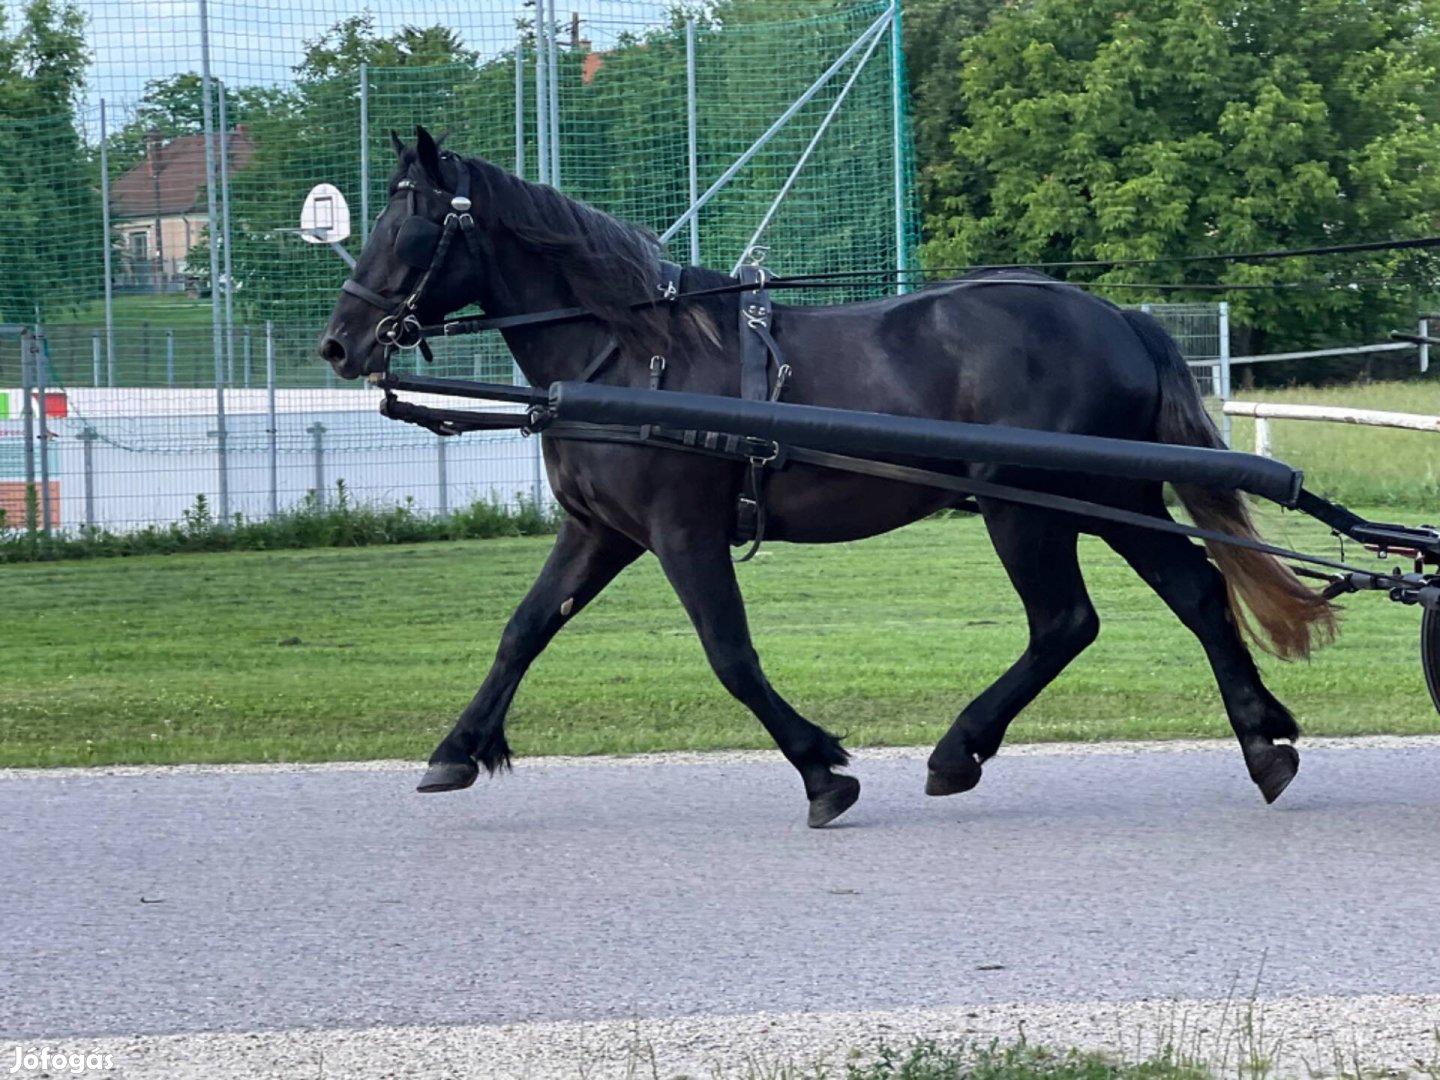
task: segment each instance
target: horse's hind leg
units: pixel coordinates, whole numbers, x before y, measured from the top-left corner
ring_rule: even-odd
[[[510,752],[504,733],[504,717],[528,667],[561,628],[643,551],[638,545],[606,527],[584,522],[572,516],[566,518],[542,571],[507,624],[486,680],[453,728],[432,754],[429,767],[418,789],[426,793],[467,788],[478,776],[477,762],[492,773],[509,764]]]
[[[1103,533],[1103,537],[1152,588],[1202,644],[1213,671],[1231,724],[1242,749],[1249,774],[1268,803],[1275,801],[1298,772],[1299,755],[1293,746],[1273,744],[1275,739],[1294,740],[1301,734],[1293,717],[1263,684],[1254,660],[1241,638],[1222,574],[1207,558],[1203,548],[1184,537],[1118,526]],[[1168,517],[1157,489],[1145,509],[1154,515]]]
[[[1078,529],[1066,516],[1016,505],[982,501],[982,511],[996,551],[1025,607],[1030,637],[1024,653],[998,680],[974,699],[961,713],[930,756],[926,792],[931,795],[948,795],[968,790],[980,781],[983,762],[997,753],[1009,723],[1095,639],[1100,623],[1086,591],[1077,556]]]
[[[849,760],[838,739],[798,714],[772,687],[763,672],[753,645],[733,564],[723,541],[689,537],[673,529],[655,549],[661,565],[692,621],[716,676],[731,694],[754,713],[801,776],[809,803],[808,825],[818,828],[835,819],[858,800],[860,785],[856,778],[831,771]]]

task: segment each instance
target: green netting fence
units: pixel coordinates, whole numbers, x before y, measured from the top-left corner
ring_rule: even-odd
[[[0,323],[43,325],[60,382],[122,386],[209,386],[216,382],[211,305],[221,309],[221,381],[244,385],[243,341],[272,321],[279,329],[278,377],[283,385],[325,385],[327,372],[314,358],[312,344],[347,271],[335,254],[298,236],[299,208],[312,185],[331,182],[345,195],[353,215],[352,253],[381,205],[392,163],[390,131],[412,134],[417,123],[448,134],[448,145],[542,180],[625,219],[663,233],[691,202],[689,114],[695,114],[694,162],[698,190],[708,189],[848,49],[852,55],[696,216],[698,261],[729,270],[843,91],[841,102],[760,239],[769,249],[768,265],[786,273],[892,267],[907,259],[918,239],[915,208],[909,203],[911,159],[884,0],[731,0],[686,13],[632,0],[591,0],[580,10],[559,12],[554,31],[537,51],[533,6],[456,5],[430,0],[386,5],[383,19],[343,0],[305,6],[211,0],[205,26],[213,89],[208,130],[200,90],[200,4],[93,0],[84,6],[92,63],[79,105],[63,115],[0,118]],[[214,187],[221,279],[212,290],[204,139],[220,130]],[[543,172],[540,122],[552,52],[556,105]],[[444,354],[444,367],[469,374],[475,367],[474,345]],[[668,245],[676,261],[692,262],[691,230],[683,228]],[[111,298],[105,298],[105,203],[110,216]],[[491,375],[509,369],[497,346],[483,350]],[[0,383],[14,383],[14,356],[0,353]],[[861,291],[836,289],[814,300],[848,299]],[[102,100],[107,178],[101,184]]]
[[[332,251],[299,236],[300,205],[314,184],[335,184],[351,206],[353,255],[381,206],[393,159],[390,130],[412,137],[416,124],[448,134],[448,146],[542,181],[626,219],[665,233],[717,180],[730,179],[668,243],[671,258],[730,270],[763,222],[768,267],[787,274],[908,265],[919,237],[897,18],[887,0],[720,0],[686,7],[636,0],[508,3],[396,0],[369,10],[356,0],[321,0],[303,5],[263,0],[77,0],[78,20],[65,21],[64,7],[8,0],[0,68],[0,458],[0,510],[14,514],[29,481],[53,484],[41,502],[57,527],[173,521],[200,494],[218,511],[264,516],[341,478],[358,497],[407,498],[435,511],[477,494],[544,497],[532,441],[475,439],[449,445],[374,416],[373,391],[337,381],[315,355],[316,339],[348,269]],[[440,343],[438,372],[505,379],[513,368],[500,340],[468,339]],[[42,376],[50,395],[31,446],[18,423],[29,385]],[[20,328],[41,341],[39,368],[22,373]],[[835,288],[808,301],[853,300],[877,290]],[[50,12],[53,25],[26,27],[26,11]]]

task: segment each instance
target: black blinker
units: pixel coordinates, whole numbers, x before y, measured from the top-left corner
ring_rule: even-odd
[[[394,253],[404,263],[414,268],[422,270],[428,269],[439,243],[442,232],[441,226],[421,216],[411,215],[398,229],[394,242]]]

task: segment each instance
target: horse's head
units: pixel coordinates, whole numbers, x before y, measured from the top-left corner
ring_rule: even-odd
[[[452,154],[442,153],[438,142],[423,128],[417,128],[417,143],[410,149],[391,133],[399,165],[389,184],[389,197],[336,304],[319,343],[319,354],[343,378],[350,379],[384,371],[392,352],[421,346],[420,327],[436,321],[476,300],[483,267],[477,264],[483,237],[470,213],[468,166]]]

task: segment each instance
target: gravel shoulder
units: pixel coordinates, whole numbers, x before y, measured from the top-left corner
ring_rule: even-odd
[[[975,1044],[1027,1040],[1035,1045],[1101,1051],[1135,1061],[1171,1047],[1231,1076],[1259,1055],[1269,1062],[1273,1075],[1311,1078],[1373,1070],[1397,1077],[1424,1075],[1417,1063],[1440,1060],[1440,995],[1227,1000],[1012,1003],[954,1008],[835,1013],[777,1013],[480,1026],[428,1026],[72,1040],[52,1045],[57,1049],[109,1055],[116,1067],[88,1075],[144,1080],[330,1080],[432,1080],[461,1076],[471,1080],[628,1080],[640,1077],[750,1078],[787,1065],[842,1064],[852,1056],[872,1054],[879,1046],[902,1047],[919,1040]]]

